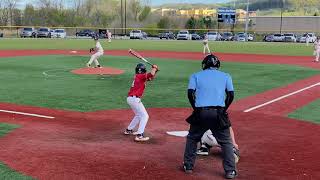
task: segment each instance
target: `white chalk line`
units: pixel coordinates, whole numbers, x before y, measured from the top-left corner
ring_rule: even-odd
[[[49,72],[53,73],[51,72],[57,72],[62,71],[62,72],[66,71],[70,71],[73,69],[50,69],[52,70],[43,71],[42,74],[46,77],[63,77],[61,76],[49,74]]]
[[[315,84],[314,84],[299,90],[293,92],[282,96],[272,100],[259,105],[253,107],[245,110],[242,112],[249,112],[265,106],[281,100],[288,97],[304,91],[320,85],[320,82],[319,82]]]
[[[28,116],[38,117],[42,118],[53,119],[56,117],[42,115],[38,114],[27,113],[23,112],[14,111],[4,110],[0,110],[0,112],[10,113],[12,114],[16,114]]]

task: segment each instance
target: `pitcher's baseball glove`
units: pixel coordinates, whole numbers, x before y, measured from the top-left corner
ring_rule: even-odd
[[[95,49],[94,48],[90,48],[89,52],[91,53],[95,51]]]

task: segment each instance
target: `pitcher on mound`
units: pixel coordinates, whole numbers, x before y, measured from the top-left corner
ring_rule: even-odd
[[[98,63],[98,58],[102,56],[104,53],[104,51],[99,41],[99,39],[97,35],[96,34],[93,38],[95,43],[95,47],[90,49],[90,53],[94,52],[94,54],[92,54],[90,59],[86,65],[87,67],[91,67],[92,62],[94,62],[95,66],[95,67],[99,67],[100,68],[101,66],[99,62]]]

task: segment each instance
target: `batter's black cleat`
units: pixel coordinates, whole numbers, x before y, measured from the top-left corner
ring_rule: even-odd
[[[198,155],[208,156],[209,154],[209,149],[206,147],[202,146],[197,150],[196,154],[197,152],[197,156]]]
[[[98,65],[94,68],[102,68],[102,66],[100,65]]]
[[[183,164],[183,168],[185,172],[185,173],[189,174],[193,173],[193,166],[188,164]]]
[[[133,134],[133,130],[129,130],[127,128],[124,132],[125,135],[129,135]]]
[[[237,172],[233,170],[234,171],[227,171],[225,175],[225,178],[228,179],[232,179],[236,178],[237,174]]]

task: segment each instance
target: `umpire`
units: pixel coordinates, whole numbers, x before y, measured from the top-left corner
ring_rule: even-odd
[[[235,161],[233,154],[233,147],[230,135],[229,128],[231,124],[228,117],[227,110],[234,98],[234,90],[231,77],[229,74],[219,71],[220,63],[219,59],[214,54],[208,54],[202,62],[202,68],[203,70],[194,74],[190,77],[188,89],[188,98],[191,105],[194,110],[193,114],[186,120],[190,123],[190,129],[187,138],[184,156],[184,163],[183,167],[186,173],[192,173],[195,162],[196,156],[197,142],[199,142],[203,134],[209,129],[212,131],[214,136],[222,147],[223,155],[223,165],[225,173],[225,178],[232,179],[237,176]]]

